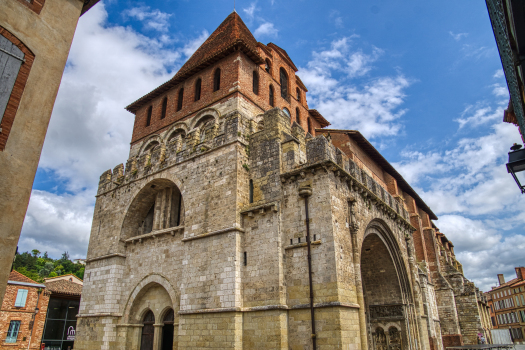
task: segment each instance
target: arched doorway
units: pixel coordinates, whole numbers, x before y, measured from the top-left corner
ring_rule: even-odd
[[[133,200],[124,219],[122,229],[122,238],[127,239],[132,237],[149,233],[153,231],[161,230],[182,225],[184,220],[184,208],[182,195],[180,189],[171,181],[167,179],[155,179],[142,188]]]
[[[140,350],[153,350],[154,336],[154,329],[155,317],[152,311],[148,310],[143,319],[143,325],[141,339],[141,346]]]
[[[406,269],[401,256],[401,252],[398,245],[393,236],[378,224],[368,228],[362,245],[361,260],[361,273],[365,306],[368,339],[369,349],[380,350],[405,350],[418,348],[414,341],[414,332],[409,321],[410,315],[409,305],[410,296]]]
[[[172,308],[166,314],[163,319],[162,336],[162,342],[161,350],[173,350],[174,328],[174,312]]]

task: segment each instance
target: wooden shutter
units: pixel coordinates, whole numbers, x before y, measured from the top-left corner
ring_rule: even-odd
[[[17,295],[15,303],[15,307],[24,307],[26,303],[26,300],[28,291],[24,289],[19,289],[17,293]]]
[[[24,60],[24,53],[16,46],[4,36],[0,35],[0,124],[2,120],[13,88],[21,66]]]

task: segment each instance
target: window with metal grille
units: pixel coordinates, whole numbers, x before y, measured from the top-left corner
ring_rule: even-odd
[[[281,95],[284,99],[288,99],[288,77],[286,71],[282,68],[280,68],[280,79],[281,91]]]
[[[16,343],[21,321],[11,321],[8,329],[7,336],[5,342],[8,343]]]
[[[19,289],[17,293],[17,295],[15,303],[15,307],[25,307],[27,298],[28,290],[24,289]]]

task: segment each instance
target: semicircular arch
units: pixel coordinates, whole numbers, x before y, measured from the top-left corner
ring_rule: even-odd
[[[221,115],[219,111],[213,108],[207,108],[198,113],[193,119],[193,120],[190,125],[190,130],[193,130],[199,123],[199,122],[205,118],[207,118],[210,116],[214,118],[216,124],[219,120],[221,116]]]
[[[164,144],[162,137],[160,135],[156,134],[151,136],[143,142],[139,152],[139,155],[144,153],[145,150],[149,149],[152,143],[157,143],[161,145]]]
[[[164,139],[165,143],[167,143],[170,139],[172,135],[176,132],[180,130],[183,131],[184,135],[187,135],[188,133],[188,125],[184,122],[177,122],[177,123],[170,127],[166,133]]]

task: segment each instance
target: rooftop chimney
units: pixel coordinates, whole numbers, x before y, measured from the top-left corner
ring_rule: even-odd
[[[499,274],[497,275],[498,277],[499,284],[500,286],[505,283],[504,276],[503,274]]]
[[[516,267],[515,269],[517,277],[520,280],[524,280],[525,278],[525,267]]]

